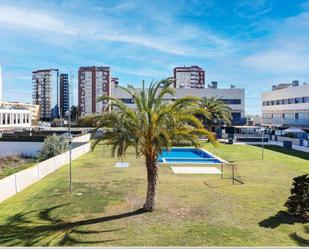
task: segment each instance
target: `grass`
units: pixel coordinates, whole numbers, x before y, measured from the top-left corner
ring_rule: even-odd
[[[139,209],[143,205],[146,187],[146,171],[142,158],[136,158],[132,150],[124,160],[130,163],[129,168],[114,168],[115,163],[120,160],[109,158],[106,149],[99,145],[94,152],[82,157],[73,163],[73,195],[68,195],[68,166],[64,167],[10,199],[0,204],[0,245],[5,246],[57,246],[62,245],[93,246],[278,246],[309,245],[309,229],[308,220],[288,216],[283,213],[285,209],[283,205],[288,197],[293,177],[309,172],[308,154],[285,150],[281,151],[276,147],[265,147],[265,159],[261,161],[261,149],[255,146],[235,145],[220,145],[214,149],[211,145],[205,145],[208,150],[229,161],[236,161],[236,176],[245,183],[232,185],[229,166],[225,168],[225,180],[219,176],[191,175],[173,175],[169,166],[161,166],[159,176],[157,211],[150,213],[145,213]]]
[[[5,177],[18,172],[22,170],[32,166],[35,165],[37,159],[19,156],[6,156],[8,157],[0,158],[0,179],[4,178]]]

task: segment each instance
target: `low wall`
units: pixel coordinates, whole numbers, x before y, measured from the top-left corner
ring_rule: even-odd
[[[59,168],[69,163],[69,152],[66,152],[59,155],[41,162],[30,168],[26,169],[14,174],[4,178],[0,180],[0,202],[3,201],[19,192],[53,172]],[[76,148],[72,149],[72,160],[76,159],[81,156],[89,152],[91,148],[91,144],[87,143]]]
[[[78,136],[73,138],[72,142],[74,143],[77,142],[89,142],[91,137],[91,134],[89,133],[84,135]]]

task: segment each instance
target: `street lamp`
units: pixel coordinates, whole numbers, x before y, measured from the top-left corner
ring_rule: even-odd
[[[265,128],[261,128],[260,131],[262,134],[262,161],[264,158],[264,136]]]
[[[69,188],[70,196],[72,193],[72,142],[73,138],[71,134],[71,118],[70,101],[70,97],[69,95],[68,102],[69,103],[68,106],[69,106],[68,113],[68,131],[69,149]],[[69,87],[69,92],[70,90],[70,85]]]

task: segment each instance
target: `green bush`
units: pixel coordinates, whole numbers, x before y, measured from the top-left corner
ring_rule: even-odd
[[[288,199],[285,205],[288,209],[288,213],[292,215],[298,215],[305,216],[309,215],[309,178],[308,174],[306,174],[293,178],[293,186],[291,189],[291,195]]]
[[[60,154],[68,150],[69,146],[68,147],[68,142],[64,137],[60,137],[55,135],[53,135],[45,138],[43,145],[41,149],[38,154],[38,161],[42,161],[50,158]]]
[[[98,119],[99,121],[100,115],[90,115],[88,116],[80,117],[77,122],[77,125],[81,127],[96,127],[97,123]]]

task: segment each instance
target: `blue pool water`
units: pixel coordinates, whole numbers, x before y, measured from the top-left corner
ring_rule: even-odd
[[[191,148],[172,148],[172,149],[168,151],[164,150],[163,151],[158,158],[158,162],[160,163],[164,163],[191,164],[215,164],[222,163],[222,161],[209,154],[205,151],[199,149]]]

